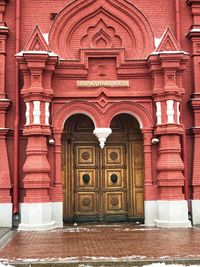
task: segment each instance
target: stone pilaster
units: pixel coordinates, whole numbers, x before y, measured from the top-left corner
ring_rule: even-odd
[[[152,75],[154,81],[153,96],[155,105],[156,125],[154,135],[159,139],[158,152],[158,159],[156,168],[157,172],[156,183],[158,187],[158,201],[154,205],[155,225],[161,227],[189,227],[187,202],[184,200],[183,189],[185,178],[183,174],[184,166],[181,156],[181,151],[180,138],[183,133],[183,127],[181,124],[180,115],[180,106],[184,90],[182,86],[181,76],[189,56],[183,52],[172,53],[168,52],[160,52],[150,55],[149,62]],[[175,211],[177,209],[181,210],[180,214]],[[148,220],[152,225],[152,217]]]
[[[62,151],[61,146],[62,148],[61,141],[61,137],[62,131],[56,130],[55,130],[53,135],[54,139],[54,167],[55,169],[54,174],[53,186],[51,190],[51,197],[52,201],[61,202],[63,201],[62,196],[62,182],[61,177],[62,179],[61,169],[61,165]]]
[[[153,130],[151,129],[143,129],[142,132],[143,132],[144,140],[144,169],[145,173],[144,178],[145,176],[144,185],[144,200],[155,200],[157,197],[157,187],[154,183],[153,175],[152,170],[152,146]]]
[[[53,91],[51,87],[51,77],[57,61],[57,56],[52,56],[47,52],[36,52],[25,52],[16,56],[24,76],[24,85],[21,91],[26,107],[26,125],[25,123],[23,134],[28,137],[28,142],[26,152],[26,160],[23,168],[25,175],[23,181],[25,192],[24,203],[21,204],[21,215],[22,221],[19,227],[21,229],[48,229],[54,227],[56,225],[52,212],[53,208],[50,198],[50,165],[47,158],[47,147],[48,137],[52,135],[50,127],[50,107],[51,99],[53,95]],[[37,212],[41,215],[37,217],[36,223],[34,217]],[[35,203],[34,205],[30,203]]]
[[[6,114],[11,102],[7,97],[6,92],[5,76],[6,62],[6,41],[9,31],[9,30],[4,21],[4,14],[6,7],[5,1],[1,0],[0,3],[0,78],[0,135],[1,158],[0,179],[0,215],[1,213],[0,220],[0,226],[8,227],[12,227],[12,214],[11,191],[11,183],[8,156],[6,140],[6,137],[9,129],[6,126]]]
[[[193,94],[191,98],[191,105],[193,110],[194,124],[192,129],[194,138],[194,144],[193,157],[192,166],[193,170],[192,174],[193,200],[191,201],[192,213],[192,218],[193,224],[200,224],[200,211],[199,207],[200,203],[200,160],[199,154],[200,140],[200,78],[199,80],[200,74],[200,0],[188,0],[187,2],[190,7],[193,19],[193,22],[189,31],[188,36],[191,40],[192,48],[192,53],[194,80],[194,87]]]
[[[188,56],[184,52],[179,54],[172,54],[168,53],[159,53],[155,55],[151,55],[149,59],[152,75],[154,79],[153,97],[154,97],[156,120],[156,128],[154,134],[159,138],[157,170],[157,182],[159,195],[159,199],[184,199],[182,192],[182,188],[184,183],[183,168],[184,170],[183,162],[180,156],[181,151],[180,142],[180,137],[183,133],[183,128],[180,121],[180,104],[182,100],[182,94],[184,93],[184,89],[182,88],[181,75],[184,69]]]
[[[51,135],[49,120],[50,114],[49,107],[52,95],[52,91],[44,76],[49,71],[48,67],[52,60],[47,53],[40,54],[34,53],[33,54],[25,53],[23,57],[19,57],[18,60],[21,65],[22,73],[23,71],[25,80],[23,89],[21,91],[22,95],[23,95],[26,107],[26,123],[24,127],[24,135],[28,136],[28,143],[26,152],[27,158],[23,168],[25,175],[23,182],[26,193],[24,200],[26,202],[49,202],[49,198],[50,176],[49,178],[50,166],[47,157],[47,136]],[[49,79],[52,79],[49,74]],[[56,60],[54,59],[54,65]],[[48,84],[48,86],[44,85]]]

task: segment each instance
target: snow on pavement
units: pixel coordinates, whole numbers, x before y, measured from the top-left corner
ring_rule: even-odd
[[[9,267],[14,267],[14,266],[6,264],[0,263],[0,267],[6,267],[4,266]]]
[[[177,264],[173,264],[157,263],[152,263],[154,264],[147,265],[143,265],[143,267],[190,267],[188,266],[195,267],[200,267],[200,265],[187,265]],[[0,263],[0,267],[14,267],[16,266],[12,265]],[[95,266],[88,264],[90,265],[86,264],[82,263],[84,264],[79,264],[79,267],[93,267]],[[102,267],[104,267],[104,265],[99,266]]]
[[[146,265],[144,266],[147,267],[190,267],[188,266],[195,267],[200,267],[200,265],[188,265],[176,264],[172,264],[158,263],[152,263],[154,264]]]

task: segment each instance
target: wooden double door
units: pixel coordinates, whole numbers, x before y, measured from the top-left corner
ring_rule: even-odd
[[[62,170],[64,206],[64,221],[125,221],[143,216],[143,142],[140,135],[128,135],[123,126],[120,132],[118,122],[113,124],[113,133],[108,139],[104,148],[100,148],[98,141],[91,131],[93,126],[89,124],[88,119],[84,122],[82,118],[81,123],[75,124],[72,133],[63,135],[62,154]]]
[[[86,144],[74,144],[74,193],[74,215],[77,220],[95,220],[99,221],[112,220],[126,220],[128,212],[127,199],[127,176],[126,153],[126,143],[116,144],[109,144],[103,149],[99,148],[98,144],[84,143]]]

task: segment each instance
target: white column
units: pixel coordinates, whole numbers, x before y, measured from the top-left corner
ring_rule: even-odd
[[[177,124],[180,124],[180,102],[177,102]]]
[[[40,117],[41,113],[40,108],[40,101],[33,101],[33,124],[40,124]]]
[[[174,100],[168,100],[166,101],[167,105],[167,116],[168,120],[167,123],[174,123]]]
[[[28,102],[26,102],[26,110],[25,114],[26,118],[26,125],[29,125],[30,123],[30,103]]]
[[[162,123],[162,119],[161,115],[162,117],[161,106],[161,102],[156,102],[156,109],[157,109],[156,113],[157,121],[157,125],[160,125]]]
[[[111,128],[95,128],[93,132],[93,135],[94,133],[97,137],[99,141],[100,145],[101,149],[102,147],[102,150],[105,145],[106,140],[107,138],[112,132]]]
[[[49,102],[45,102],[45,125],[49,125],[49,120],[50,116],[49,107],[50,103]]]

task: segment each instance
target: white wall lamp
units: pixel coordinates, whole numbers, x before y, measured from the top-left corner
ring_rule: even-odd
[[[49,145],[54,145],[55,144],[55,140],[52,138],[51,137],[48,141]]]
[[[151,143],[154,145],[159,143],[159,139],[155,137],[153,139],[152,137]]]

